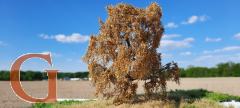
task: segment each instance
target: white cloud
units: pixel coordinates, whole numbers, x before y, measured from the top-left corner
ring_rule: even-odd
[[[195,61],[199,61],[206,60],[214,57],[211,55],[207,55],[209,56],[202,56],[198,58],[195,59]]]
[[[198,18],[197,16],[194,16],[190,17],[188,22],[184,22],[184,21],[180,23],[183,24],[191,24],[196,22]]]
[[[200,61],[213,60],[219,60],[224,58],[228,58],[232,56],[228,55],[223,55],[215,56],[210,55],[206,56],[202,56],[198,58],[195,59],[195,61]]]
[[[212,39],[211,39],[207,37],[206,40],[207,41],[220,41],[221,39],[222,38]]]
[[[238,57],[239,60],[240,58],[240,53],[236,54]]]
[[[177,49],[188,48],[193,46],[191,45],[190,45],[188,41],[194,41],[194,39],[192,38],[187,38],[182,41],[178,41],[168,40],[162,40],[160,43],[160,45],[158,49],[157,48],[158,51],[157,52],[165,51]]]
[[[171,58],[172,56],[172,54],[168,54],[162,53],[162,58]]]
[[[215,52],[219,52],[226,51],[239,50],[240,50],[240,47],[236,46],[231,46],[233,47],[226,47],[222,49],[219,49],[213,51]]]
[[[169,24],[164,27],[176,28],[178,27],[178,25],[174,25],[174,23],[167,23]]]
[[[226,47],[222,49],[217,49],[213,51],[205,51],[202,53],[206,53],[217,52],[222,52],[227,51],[240,50],[240,47],[236,46],[232,46],[230,47]]]
[[[88,41],[90,38],[90,36],[84,36],[80,34],[76,33],[74,33],[70,36],[66,36],[62,34],[57,35],[55,36],[56,40],[64,43],[66,42],[70,43],[74,42],[77,43],[81,42],[82,43]]]
[[[234,39],[240,40],[240,33],[236,34],[231,38]]]
[[[40,37],[44,36],[44,34],[39,34]]]
[[[48,54],[49,52],[51,56],[54,57],[61,57],[63,55],[59,54],[53,53],[46,51],[44,51],[43,54]]]
[[[204,15],[199,17],[199,20],[203,22],[204,21],[208,19],[210,19],[210,17],[208,16],[205,15],[207,14]]]
[[[211,51],[205,51],[202,53],[211,53]]]
[[[174,37],[180,37],[182,35],[176,34],[171,34],[169,35],[164,35],[163,34],[162,39],[168,39]]]
[[[196,16],[192,16],[191,18],[190,16],[188,23],[191,23],[189,24],[194,23],[197,21],[198,17]]]
[[[67,61],[72,61],[72,59],[67,59]]]
[[[90,36],[84,36],[80,34],[76,33],[71,34],[73,35],[68,36],[62,35],[64,34],[54,35],[56,36],[51,35],[50,38],[48,35],[40,34],[39,35],[39,36],[44,38],[45,39],[54,39],[54,38],[58,41],[65,43],[67,42],[68,43],[73,43],[73,42],[77,43],[81,42],[79,43],[83,43],[89,40],[90,40]]]
[[[191,24],[197,22],[198,19],[202,22],[208,19],[210,19],[210,17],[205,14],[204,15],[197,17],[199,16],[193,16],[189,18],[188,22],[184,21],[180,23],[182,24]]]
[[[191,55],[193,53],[189,52],[184,52],[186,53],[183,52],[179,54],[182,55]]]
[[[195,41],[195,39],[193,38],[187,38],[182,41]]]
[[[177,63],[180,68],[184,68],[186,69],[189,65],[193,65],[195,67],[205,67],[209,68],[213,67],[217,67],[216,65],[222,62],[225,63],[229,61],[231,61],[237,63],[239,62],[240,58],[239,56],[227,55],[219,55],[215,56],[211,55],[206,55],[208,56],[203,56],[199,57],[194,60],[190,61],[174,61],[177,62]]]
[[[0,44],[5,45],[10,45],[8,44],[3,44],[2,40],[1,42],[0,40]]]
[[[45,39],[53,39],[55,37],[53,36],[48,37],[48,35],[40,34],[39,35],[39,36],[44,38]]]
[[[178,64],[180,64],[190,62],[188,61],[174,61]]]

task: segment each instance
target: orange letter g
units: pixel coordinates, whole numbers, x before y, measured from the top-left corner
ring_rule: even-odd
[[[48,73],[48,94],[47,98],[43,99],[36,99],[29,96],[23,89],[20,83],[19,77],[20,79],[19,72],[20,68],[23,62],[30,58],[41,58],[45,60],[52,66],[52,64],[50,54],[25,54],[27,55],[20,56],[12,65],[10,72],[10,84],[12,88],[16,95],[17,95],[24,100],[28,101],[32,103],[45,103],[43,102],[52,103],[59,103],[59,101],[57,101],[56,92],[56,80],[57,72],[60,71],[59,69],[55,70],[47,70],[43,69]]]

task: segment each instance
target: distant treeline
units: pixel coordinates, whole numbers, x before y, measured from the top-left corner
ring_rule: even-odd
[[[210,68],[202,67],[194,67],[193,65],[187,66],[189,67],[185,70],[184,68],[181,68],[180,75],[180,77],[240,77],[240,63],[236,63],[236,64],[230,61],[226,63],[221,63],[217,64],[217,68],[213,67],[209,69]],[[28,71],[24,72],[25,71],[20,71],[20,80],[23,81],[38,81],[44,79],[48,79],[47,74],[47,72],[32,71]],[[57,79],[61,79],[65,77],[72,78],[88,78],[89,72],[83,72],[69,73],[58,72],[57,75]],[[9,81],[10,79],[10,73],[11,72],[2,70],[1,72],[0,70],[0,80]]]
[[[221,63],[217,64],[217,68],[213,67],[209,69],[210,68],[202,67],[195,67],[192,65],[188,66],[188,67],[185,71],[182,67],[180,73],[181,74],[180,77],[240,77],[240,63],[235,63],[230,61],[226,63]]]
[[[33,71],[30,70],[26,71],[21,71],[20,69],[20,81],[39,81],[43,79],[48,79],[47,72]],[[69,72],[65,73],[61,72],[57,72],[57,79],[63,79],[64,77],[73,78],[88,78],[88,76],[89,72],[81,72],[71,73]],[[10,81],[10,71],[2,70],[0,72],[0,81]]]

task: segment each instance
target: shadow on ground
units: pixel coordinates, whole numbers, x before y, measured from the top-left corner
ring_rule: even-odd
[[[199,100],[202,98],[206,98],[211,99],[218,102],[226,100],[233,99],[237,101],[240,101],[240,97],[238,96],[231,96],[227,94],[215,93],[211,91],[209,91],[202,89],[183,90],[179,90],[175,89],[175,91],[171,90],[168,93],[168,100],[171,101],[175,101],[175,105],[174,106],[178,108],[180,106],[181,100],[183,100],[189,104],[192,104],[194,101]],[[149,101],[145,96],[145,94],[138,94],[134,96],[136,97],[135,98],[132,104],[138,104],[145,103]],[[51,104],[55,104],[53,103],[35,103],[37,104],[27,108],[44,108],[51,107]],[[159,95],[159,91],[158,93],[153,93],[153,97],[149,100],[157,101],[160,99]],[[75,102],[73,101],[65,101],[67,102],[62,101],[58,104],[62,104],[66,105],[66,104],[70,105]],[[112,100],[115,98],[111,98],[108,100]],[[91,101],[96,101],[94,100],[88,100]],[[77,103],[83,103],[81,102],[83,101],[79,102]]]

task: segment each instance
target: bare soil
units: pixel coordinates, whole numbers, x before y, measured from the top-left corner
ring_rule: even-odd
[[[240,96],[240,77],[223,77],[221,78],[181,78],[181,84],[179,85],[174,82],[170,81],[167,82],[167,90],[168,92],[171,88],[173,90],[178,89],[182,89],[186,90],[191,89],[197,89],[201,88],[206,89],[209,91],[219,92],[224,93],[231,95],[233,95]],[[57,98],[71,98],[90,99],[90,98],[94,99],[94,95],[92,94],[96,91],[95,87],[90,86],[89,84],[92,84],[91,81],[57,81]],[[31,106],[32,103],[27,102],[19,98],[13,91],[10,84],[10,81],[0,81],[0,108],[25,108],[29,106]],[[48,89],[48,82],[46,81],[21,81],[22,88],[24,89],[26,93],[32,97],[37,98],[45,98],[47,97]],[[138,83],[138,87],[137,92],[138,94],[143,93],[144,93],[144,90],[142,86],[144,83],[144,81],[139,81]],[[99,98],[103,97],[99,94]]]

